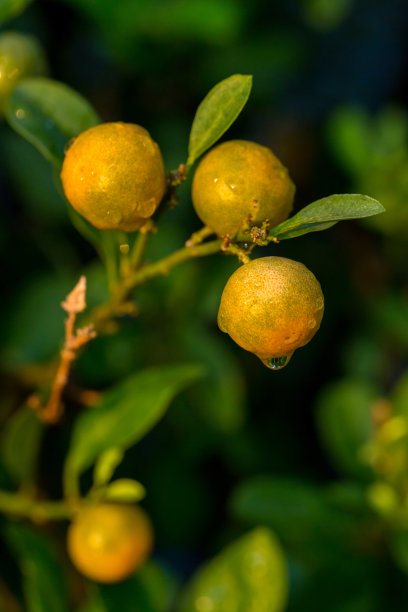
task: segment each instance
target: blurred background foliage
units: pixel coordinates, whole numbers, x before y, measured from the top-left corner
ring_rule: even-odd
[[[17,483],[54,499],[61,495],[61,469],[78,406],[78,393],[81,388],[103,390],[143,367],[185,362],[204,364],[207,376],[176,398],[164,420],[136,446],[128,450],[117,475],[138,478],[148,489],[144,504],[156,528],[155,559],[129,581],[113,587],[84,586],[69,564],[63,545],[64,525],[49,525],[36,532],[24,524],[0,522],[4,540],[0,552],[0,609],[6,611],[79,609],[83,612],[193,610],[208,612],[208,567],[192,582],[180,608],[173,607],[181,583],[223,548],[211,567],[230,584],[230,598],[222,610],[243,612],[281,609],[267,599],[267,583],[258,582],[266,599],[255,605],[239,595],[242,568],[229,567],[228,558],[259,546],[272,555],[276,534],[289,565],[289,612],[378,612],[408,609],[408,144],[407,36],[408,8],[403,0],[291,0],[287,2],[228,0],[54,0],[0,0],[1,28],[36,36],[44,48],[52,78],[64,82],[90,101],[103,121],[125,120],[145,126],[160,145],[168,170],[185,161],[189,129],[197,105],[213,84],[235,72],[254,74],[253,92],[246,108],[226,137],[254,140],[271,147],[288,168],[297,188],[296,209],[332,193],[363,193],[378,199],[387,210],[386,214],[264,248],[261,255],[276,254],[302,261],[320,279],[327,309],[319,333],[281,373],[272,373],[217,330],[216,315],[223,286],[237,264],[234,258],[217,256],[187,263],[139,290],[136,300],[141,313],[136,320],[124,320],[118,334],[96,339],[78,360],[67,395],[68,411],[63,424],[43,432],[21,405],[36,385],[48,382],[50,359],[57,353],[63,336],[61,301],[83,271],[89,280],[89,304],[98,304],[107,293],[105,273],[92,248],[73,228],[50,165],[3,121],[0,126],[0,246],[3,258],[0,332],[1,378],[0,417],[3,433],[0,479],[4,489]],[[181,188],[181,205],[166,216],[149,246],[149,260],[178,249],[200,225],[191,207],[188,183]],[[65,597],[59,567],[68,575],[69,599]],[[189,596],[202,607],[189,607]]]

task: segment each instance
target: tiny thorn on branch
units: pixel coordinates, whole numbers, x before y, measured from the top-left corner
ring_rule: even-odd
[[[53,424],[58,422],[63,413],[63,408],[61,397],[68,380],[69,375],[72,362],[76,359],[79,349],[97,336],[93,325],[89,325],[85,327],[75,330],[75,324],[77,315],[85,310],[86,306],[86,280],[85,276],[81,276],[77,284],[61,304],[62,308],[69,314],[65,322],[65,341],[60,353],[60,361],[48,401],[44,407],[35,395],[30,398],[29,404],[37,413],[39,418],[46,423]]]

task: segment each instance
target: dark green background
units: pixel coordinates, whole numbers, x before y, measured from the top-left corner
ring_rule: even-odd
[[[139,479],[148,488],[145,503],[157,530],[156,558],[182,581],[202,562],[251,525],[268,522],[282,541],[291,572],[290,612],[377,612],[408,609],[408,577],[390,555],[388,525],[363,503],[365,482],[378,478],[361,467],[347,471],[339,459],[334,438],[347,439],[347,419],[319,435],[316,423],[317,405],[337,403],[354,415],[370,406],[371,398],[388,397],[407,369],[408,329],[408,221],[407,8],[404,0],[292,0],[285,2],[214,0],[122,0],[39,0],[3,27],[37,35],[47,52],[52,78],[67,83],[90,101],[104,121],[127,121],[143,125],[159,144],[168,170],[186,160],[189,129],[197,106],[212,85],[233,73],[254,74],[253,90],[246,108],[225,137],[254,140],[270,147],[288,168],[297,188],[295,209],[333,193],[363,193],[379,199],[388,212],[368,221],[340,223],[331,229],[259,249],[258,255],[283,255],[303,262],[320,280],[327,304],[321,328],[310,344],[296,352],[289,366],[279,373],[270,372],[252,355],[239,349],[215,325],[221,288],[238,263],[231,257],[217,256],[184,264],[167,278],[153,280],[136,298],[141,314],[135,321],[124,321],[119,334],[95,340],[77,362],[72,382],[86,388],[104,389],[144,366],[190,361],[207,365],[208,377],[175,400],[166,418],[138,445],[128,452],[118,474]],[[2,371],[1,418],[3,423],[32,389],[33,363],[45,363],[57,351],[62,338],[62,312],[58,305],[84,269],[90,281],[90,303],[103,299],[104,275],[92,248],[73,228],[49,167],[36,150],[2,122],[0,129],[0,247],[2,252],[1,349]],[[60,471],[77,407],[68,397],[65,422],[47,432],[41,454],[37,484],[43,492],[54,498],[60,494]],[[200,224],[191,206],[189,182],[182,186],[180,208],[168,213],[148,252],[152,259],[178,248]],[[261,486],[263,502],[238,505],[235,487],[260,476],[268,478]],[[0,558],[5,582],[21,597],[17,570],[4,550]],[[347,478],[349,486],[343,495],[331,487]],[[61,529],[50,530],[62,550]],[[364,439],[365,425],[357,424],[357,439]],[[73,599],[80,602],[83,592],[75,585]]]

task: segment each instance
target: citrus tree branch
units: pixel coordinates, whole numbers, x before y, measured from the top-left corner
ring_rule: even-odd
[[[44,522],[50,520],[62,520],[70,517],[72,513],[72,509],[64,501],[40,501],[24,495],[4,491],[0,491],[0,511],[10,515],[27,518],[35,522]]]
[[[104,303],[94,309],[90,314],[89,321],[98,331],[110,319],[127,311],[124,307],[134,289],[155,277],[169,274],[172,269],[178,265],[193,258],[202,257],[220,252],[224,241],[219,239],[205,243],[189,247],[184,247],[174,252],[161,260],[146,265],[140,268],[122,280],[116,287],[111,298]]]

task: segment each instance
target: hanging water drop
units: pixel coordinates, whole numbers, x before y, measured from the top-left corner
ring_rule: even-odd
[[[287,356],[273,357],[267,359],[263,359],[261,360],[268,369],[275,370],[280,370],[284,368],[288,363],[290,359],[291,355]]]

